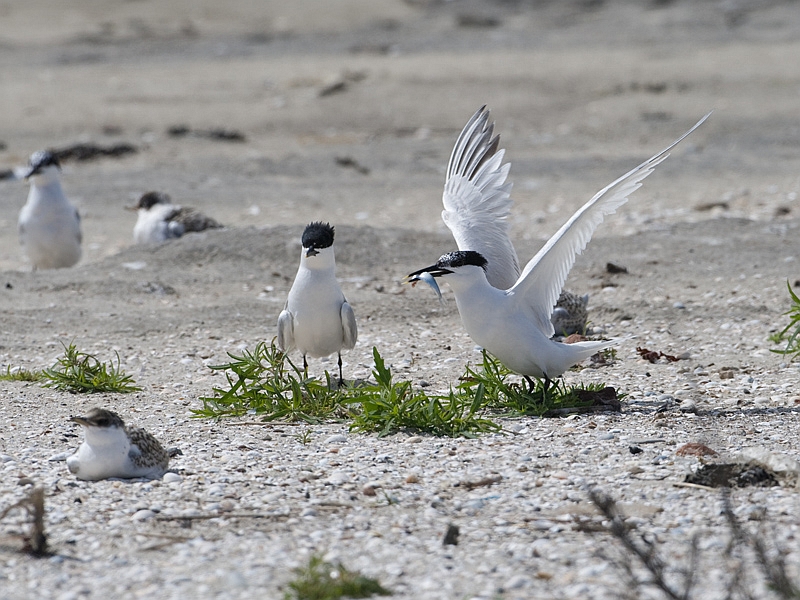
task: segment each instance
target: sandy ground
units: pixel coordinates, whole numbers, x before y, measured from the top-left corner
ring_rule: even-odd
[[[82,142],[135,144],[139,152],[124,158],[65,163],[62,186],[83,215],[84,259],[70,271],[30,272],[17,245],[16,220],[28,188],[20,181],[0,181],[0,366],[47,367],[68,342],[105,357],[115,350],[145,391],[131,396],[78,397],[17,383],[0,383],[5,417],[0,433],[0,453],[15,459],[0,483],[0,509],[21,497],[20,475],[49,482],[55,512],[75,530],[86,517],[56,492],[70,478],[64,466],[46,460],[78,444],[65,418],[101,402],[191,456],[200,432],[219,445],[239,435],[232,426],[197,423],[188,414],[218,381],[207,368],[231,352],[269,338],[295,272],[303,224],[322,219],[337,226],[337,270],[359,321],[360,343],[345,359],[348,374],[366,377],[375,345],[401,375],[446,388],[478,354],[460,324],[451,293],[441,308],[427,289],[403,289],[398,280],[455,247],[439,217],[444,171],[454,138],[480,105],[490,106],[512,167],[515,207],[510,227],[523,261],[597,190],[674,140],[712,108],[715,112],[645,183],[626,206],[604,223],[569,278],[567,288],[591,295],[591,320],[614,336],[629,336],[611,368],[567,374],[568,381],[603,381],[629,394],[629,416],[602,422],[617,435],[616,453],[652,425],[656,408],[666,396],[695,402],[700,414],[674,415],[663,453],[689,441],[704,441],[726,456],[749,444],[795,455],[799,370],[769,351],[768,334],[784,324],[786,281],[798,280],[800,164],[800,12],[794,2],[401,2],[397,0],[178,2],[0,2],[0,170],[24,163],[33,150]],[[112,551],[99,533],[93,562],[49,564],[37,587],[34,560],[15,553],[10,543],[0,549],[0,598],[94,596],[112,589],[90,583],[99,564],[111,569],[113,558],[144,565],[153,581],[166,581],[157,557],[118,540]],[[160,190],[217,218],[229,227],[156,248],[131,247],[134,215],[122,209],[148,190]],[[493,570],[443,574],[444,588],[429,590],[408,565],[399,571],[366,565],[410,598],[458,598],[502,588],[509,562],[500,557]],[[312,536],[313,543],[281,546],[291,555],[240,594],[279,597],[285,569],[330,548]],[[167,134],[177,124],[199,132],[220,128],[242,132],[243,143]],[[646,364],[636,356],[636,345],[693,357],[677,366]],[[191,582],[163,597],[223,595],[229,581],[221,578],[192,587]],[[548,427],[547,448],[570,443],[571,423],[531,426],[533,444]],[[564,581],[543,576],[534,582],[537,597],[572,597]],[[173,463],[185,479],[220,455],[212,453]],[[118,539],[136,539],[149,524],[125,521]],[[55,552],[70,553],[69,537],[51,523]],[[344,562],[364,563],[366,548],[356,545],[339,553]],[[391,448],[399,441],[356,437],[350,443]],[[722,366],[740,369],[730,386],[717,376]],[[187,573],[201,564],[192,552],[180,554]],[[677,461],[668,476],[679,482],[690,465]],[[608,261],[627,266],[628,275],[606,274]],[[574,546],[591,555],[591,544],[572,531]],[[480,563],[482,537],[476,536],[470,559]],[[340,426],[312,430],[319,443]],[[788,493],[779,502],[796,511],[797,499]],[[641,498],[647,485],[618,491]],[[691,514],[694,499],[670,508]],[[530,587],[502,597],[534,597]],[[494,535],[489,517],[474,526]],[[570,470],[556,459],[544,472]],[[789,536],[790,558],[797,563],[797,545]],[[790,511],[781,518],[789,531],[795,522]],[[428,535],[438,544],[439,521]],[[210,539],[214,528],[194,528]],[[546,567],[521,564],[529,573]],[[755,501],[743,490],[737,501]],[[458,519],[456,509],[439,520]],[[621,461],[617,476],[630,473]]]

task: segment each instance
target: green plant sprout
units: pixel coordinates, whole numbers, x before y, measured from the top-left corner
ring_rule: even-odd
[[[0,373],[0,380],[5,381],[13,381],[36,382],[44,379],[44,375],[42,371],[33,371],[22,368],[12,370],[10,364],[7,368],[5,373]]]
[[[116,367],[113,362],[103,363],[93,355],[78,351],[74,345],[64,346],[64,356],[58,359],[54,366],[42,371],[43,378],[46,382],[43,386],[73,393],[93,393],[106,392],[129,393],[141,390],[130,376],[126,375],[120,368],[120,361],[119,354],[115,352],[117,360]]]
[[[484,350],[480,369],[475,369],[468,365],[459,385],[460,390],[480,389],[484,397],[486,406],[498,412],[541,417],[555,415],[572,408],[578,409],[593,405],[592,401],[581,398],[581,392],[598,392],[604,388],[604,384],[581,384],[574,386],[568,386],[561,380],[556,380],[545,393],[542,381],[538,380],[532,393],[523,380],[511,381],[512,372]]]
[[[343,401],[345,390],[334,389],[327,371],[325,384],[307,376],[273,343],[260,342],[252,352],[245,350],[241,356],[228,353],[233,362],[209,367],[215,371],[221,371],[225,373],[229,389],[213,388],[214,396],[199,398],[203,403],[202,409],[192,411],[195,417],[218,418],[224,416],[242,416],[249,413],[260,415],[267,421],[279,419],[316,423],[328,419],[344,419],[348,414]]]
[[[343,598],[367,598],[376,594],[384,596],[391,595],[391,591],[381,586],[377,580],[366,577],[357,572],[349,571],[340,563],[334,564],[325,561],[318,556],[311,556],[308,565],[294,570],[297,577],[287,585],[291,591],[285,593],[284,600],[337,600]]]
[[[778,344],[786,340],[786,348],[782,350],[776,349],[771,349],[771,352],[784,355],[791,355],[790,361],[800,355],[800,299],[793,290],[787,279],[787,286],[792,302],[792,307],[782,315],[789,316],[789,322],[787,326],[779,332],[771,335],[769,339],[774,343]]]
[[[375,384],[368,384],[352,390],[353,395],[345,402],[359,405],[361,410],[356,413],[350,429],[361,431],[377,431],[381,437],[402,429],[412,429],[440,436],[457,437],[475,437],[478,433],[501,432],[501,427],[490,420],[478,415],[484,411],[484,388],[479,385],[474,391],[458,388],[445,395],[429,395],[422,391],[413,391],[411,381],[393,382],[391,371],[385,364],[377,349],[373,347]]]

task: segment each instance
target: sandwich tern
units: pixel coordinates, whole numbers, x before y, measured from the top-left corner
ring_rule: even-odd
[[[93,481],[109,478],[134,478],[143,477],[153,479],[162,477],[168,467],[169,455],[156,438],[141,428],[127,427],[119,416],[114,412],[99,408],[92,408],[86,416],[71,417],[70,420],[82,426],[85,438],[76,453],[67,458],[67,467],[78,479]]]
[[[170,196],[160,192],[153,191],[143,194],[135,205],[129,209],[137,211],[137,221],[134,226],[133,235],[135,244],[161,243],[170,239],[178,238],[187,233],[222,227],[217,221],[201,213],[195,209],[172,204]]]
[[[509,165],[502,165],[503,150],[498,150],[499,138],[491,138],[492,126],[486,126],[486,114],[480,109],[459,136],[448,167],[444,219],[453,232],[460,250],[443,255],[435,264],[409,274],[406,279],[410,284],[421,280],[438,290],[435,278],[440,277],[451,285],[463,324],[473,341],[484,348],[507,367],[527,379],[531,390],[535,387],[531,377],[543,379],[545,391],[553,380],[573,365],[620,340],[586,341],[566,345],[552,340],[554,328],[551,318],[555,304],[577,255],[582,252],[605,215],[614,213],[668,155],[669,151],[704,122],[712,113],[707,114],[682,136],[665,149],[599,191],[562,226],[527,264],[518,277],[505,289],[517,261],[509,240],[505,221],[510,205],[510,184],[504,183]],[[489,273],[493,273],[493,280],[501,289],[489,283]],[[499,269],[492,270],[492,260],[502,265]]]
[[[20,240],[23,250],[35,269],[67,268],[74,265],[81,259],[81,245],[82,237],[79,213],[66,197],[62,189],[59,176],[60,166],[58,159],[52,152],[46,150],[33,153],[30,158],[28,167],[20,174],[30,182],[30,189],[26,203],[19,214],[18,227]]]
[[[303,355],[303,368],[307,371],[307,356],[320,357],[338,353],[339,385],[343,385],[341,350],[354,348],[357,338],[357,327],[354,313],[340,288],[335,276],[334,229],[329,223],[311,222],[302,233],[302,248],[299,268],[294,282],[289,292],[285,307],[278,319],[278,346],[285,353],[297,348]]]

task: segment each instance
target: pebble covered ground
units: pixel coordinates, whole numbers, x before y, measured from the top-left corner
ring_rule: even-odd
[[[199,398],[225,382],[207,367],[271,334],[272,322],[245,332],[246,318],[210,319],[223,306],[238,306],[246,313],[285,296],[291,278],[271,276],[269,286],[235,284],[242,276],[229,267],[243,248],[271,259],[276,273],[291,274],[295,248],[289,241],[302,230],[226,230],[185,238],[154,253],[133,248],[92,267],[51,274],[46,284],[25,274],[7,274],[12,293],[33,294],[35,304],[11,318],[12,333],[30,348],[0,355],[3,365],[42,368],[58,357],[81,316],[52,306],[49,300],[79,288],[101,314],[108,310],[115,331],[130,331],[124,345],[79,335],[74,343],[102,356],[114,348],[144,391],[129,395],[74,396],[23,383],[2,383],[3,426],[0,432],[1,508],[18,502],[37,484],[46,489],[46,530],[53,555],[39,560],[18,552],[28,521],[20,510],[0,521],[2,594],[7,598],[156,597],[280,597],[299,566],[316,554],[376,578],[402,598],[616,598],[631,590],[618,561],[630,561],[612,541],[586,493],[595,486],[616,498],[634,532],[654,536],[664,559],[675,568],[687,562],[692,537],[699,536],[697,597],[721,598],[737,561],[724,555],[730,536],[718,491],[683,486],[684,478],[704,461],[730,462],[753,446],[778,456],[797,457],[798,365],[770,352],[768,338],[789,298],[778,275],[786,263],[764,264],[731,280],[680,283],[725,254],[725,248],[701,242],[732,231],[725,244],[751,244],[753,261],[769,248],[760,223],[721,220],[675,228],[669,238],[678,245],[698,241],[692,264],[681,271],[648,263],[643,250],[659,240],[652,234],[596,241],[569,280],[576,289],[597,288],[590,302],[592,327],[623,340],[613,365],[568,372],[567,383],[603,382],[625,393],[623,412],[550,419],[501,419],[505,433],[472,439],[442,439],[405,431],[385,438],[349,432],[346,424],[266,424],[253,417],[215,422],[190,418]],[[339,275],[360,319],[361,342],[344,360],[347,376],[367,376],[374,344],[401,379],[443,390],[481,356],[461,328],[450,291],[441,307],[429,289],[402,287],[391,279],[358,280],[363,255],[343,253]],[[94,405],[107,406],[181,451],[162,480],[81,482],[68,473],[64,461],[80,442],[79,429],[66,419]],[[789,479],[778,487],[733,489],[730,503],[748,528],[765,510],[771,539],[785,551],[791,574],[797,574],[797,493]],[[346,249],[356,236],[393,248],[401,262],[441,245],[440,236],[341,228],[339,242]],[[183,264],[200,248],[215,248],[202,270],[207,286],[188,285],[198,273],[177,269],[159,283],[177,293],[153,291],[144,283],[166,264]],[[611,278],[593,262],[616,252],[627,257],[628,274],[614,275],[615,285],[596,286],[595,277]],[[147,335],[154,313],[167,322],[181,314],[188,325],[169,335]],[[684,357],[676,362],[647,362],[636,353],[637,346]],[[719,453],[714,457],[681,456],[675,452],[686,443],[701,443]],[[765,593],[753,560],[745,561],[757,598]],[[648,276],[682,295],[658,298]],[[441,544],[449,524],[459,527],[458,545]],[[312,371],[335,367],[334,361],[312,361]],[[51,324],[29,328],[46,317]]]
[[[633,537],[655,543],[675,587],[697,541],[695,598],[723,599],[733,577],[741,575],[753,598],[771,598],[750,551],[726,553],[731,538],[720,491],[686,485],[685,478],[707,464],[757,453],[785,471],[778,486],[733,488],[729,503],[742,524],[782,552],[790,576],[800,582],[796,471],[800,367],[778,355],[768,337],[786,324],[787,281],[797,288],[800,236],[797,109],[800,86],[800,15],[795,2],[587,1],[551,2],[399,0],[193,0],[189,2],[0,2],[0,370],[49,368],[68,344],[121,364],[143,389],[135,394],[71,395],[28,383],[0,381],[0,514],[41,486],[45,494],[44,527],[52,554],[38,559],[20,551],[29,519],[19,508],[0,518],[0,600],[111,598],[282,598],[295,569],[317,554],[380,580],[398,599],[661,598],[655,589],[630,583],[626,565],[641,579],[648,575],[614,540],[587,495],[595,487],[615,497]],[[208,367],[271,337],[297,267],[301,229],[313,219],[336,225],[337,273],[359,321],[359,344],[344,357],[346,378],[368,377],[375,345],[397,377],[427,390],[446,391],[480,354],[462,328],[449,288],[442,307],[428,288],[401,286],[403,276],[455,247],[440,218],[442,183],[453,142],[470,115],[485,103],[492,111],[514,184],[510,234],[524,262],[596,191],[661,149],[713,108],[712,117],[671,153],[618,213],[606,219],[569,276],[566,289],[590,296],[591,327],[601,335],[623,338],[613,364],[567,372],[566,383],[604,383],[624,394],[621,413],[501,420],[505,433],[470,439],[442,439],[405,431],[384,438],[349,432],[346,422],[314,425],[259,422],[255,416],[217,422],[192,418],[201,398],[225,382]],[[35,150],[83,145],[133,147],[126,155],[63,163],[63,188],[82,214],[84,258],[74,270],[32,273],[21,260],[16,223],[27,189],[9,176]],[[64,460],[80,443],[80,429],[67,418],[102,405],[181,451],[162,480],[81,482],[69,474]],[[227,228],[151,248],[131,247],[134,214],[122,209],[153,189],[219,220]],[[680,357],[677,362],[644,360],[636,347]],[[312,374],[333,369],[336,362],[312,360]],[[458,526],[458,545],[442,544],[449,526]]]

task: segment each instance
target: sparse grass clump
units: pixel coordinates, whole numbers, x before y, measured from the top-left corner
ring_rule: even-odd
[[[133,379],[121,370],[119,354],[115,353],[117,360],[115,366],[113,362],[103,363],[93,355],[78,351],[74,345],[65,346],[64,356],[58,359],[56,364],[42,372],[42,379],[46,381],[43,386],[73,393],[92,393],[105,392],[128,393],[142,390],[135,383]]]
[[[33,371],[22,368],[12,370],[10,364],[7,368],[5,373],[0,373],[0,380],[5,381],[13,381],[34,382],[41,381],[44,377],[43,371]]]
[[[228,353],[233,362],[209,367],[213,370],[224,372],[229,389],[213,388],[214,396],[199,398],[203,403],[202,409],[192,411],[196,417],[216,418],[226,416],[242,416],[249,413],[260,415],[267,421],[281,419],[313,423],[328,419],[340,419],[346,417],[348,412],[344,402],[345,390],[332,388],[330,376],[326,373],[326,383],[306,376],[274,343],[269,345],[261,341],[252,352],[245,350],[241,356]]]
[[[391,595],[391,591],[385,588],[376,580],[348,570],[342,565],[329,563],[317,556],[312,556],[307,566],[296,569],[297,578],[288,584],[291,591],[285,593],[284,600],[337,600],[343,598],[367,598],[376,594],[384,596]]]
[[[446,395],[431,395],[413,389],[410,381],[393,382],[392,373],[385,364],[377,349],[373,348],[374,367],[373,374],[377,383],[355,388],[346,402],[359,405],[360,409],[355,416],[351,429],[363,431],[377,431],[382,436],[401,429],[412,429],[440,436],[455,437],[473,437],[481,433],[502,431],[499,425],[479,415],[485,410],[484,389],[480,384],[473,390],[460,387]]]
[[[466,372],[456,387],[443,394],[415,389],[410,381],[396,381],[377,349],[373,348],[373,377],[375,381],[338,387],[332,384],[328,372],[324,382],[308,377],[274,345],[261,342],[252,352],[245,350],[241,356],[229,354],[233,362],[210,367],[225,374],[228,385],[214,388],[212,397],[202,397],[203,407],[192,411],[196,417],[209,418],[255,414],[266,420],[280,419],[312,423],[334,419],[352,419],[351,429],[378,433],[383,436],[402,430],[411,430],[449,437],[474,437],[483,433],[502,432],[502,427],[486,416],[491,413],[500,414],[547,416],[583,411],[597,406],[595,397],[602,385],[567,387],[562,383],[552,386],[545,395],[540,384],[532,393],[494,358],[485,353],[480,368],[466,367]]]
[[[800,355],[800,299],[787,280],[787,286],[792,302],[790,309],[783,314],[789,317],[789,322],[784,329],[770,336],[770,340],[774,343],[778,344],[783,343],[786,339],[786,348],[782,350],[775,349],[771,349],[772,352],[784,355],[791,355],[790,361]]]
[[[480,391],[485,399],[486,406],[497,411],[518,415],[539,416],[554,416],[568,412],[577,412],[594,405],[591,395],[581,392],[598,392],[604,389],[603,384],[595,384],[568,386],[561,380],[555,381],[545,393],[543,381],[537,381],[532,393],[524,380],[512,381],[513,373],[484,350],[482,363],[478,370],[467,364],[465,375],[461,377],[460,389]]]

